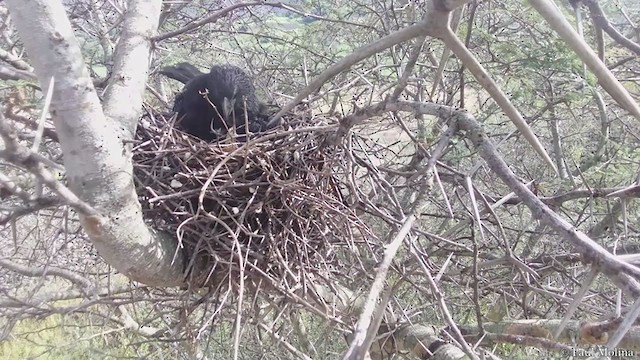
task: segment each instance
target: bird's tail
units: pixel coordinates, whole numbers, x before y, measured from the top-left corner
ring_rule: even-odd
[[[161,69],[157,72],[166,76],[171,79],[173,79],[185,84],[197,76],[205,74],[193,65],[189,63],[183,62],[172,66],[168,66]]]

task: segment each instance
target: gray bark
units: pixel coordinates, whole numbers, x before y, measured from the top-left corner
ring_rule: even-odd
[[[51,110],[51,115],[60,139],[69,186],[74,193],[98,212],[98,216],[80,215],[82,225],[101,256],[112,266],[131,279],[153,286],[173,286],[183,284],[183,254],[177,253],[175,240],[153,231],[145,225],[133,183],[131,155],[123,143],[131,137],[141,107],[150,47],[147,36],[156,31],[162,1],[130,1],[123,31],[118,47],[121,52],[115,67],[106,112],[116,118],[106,118],[84,62],[80,48],[60,0],[8,0],[7,5],[15,25],[21,37],[44,92],[46,92],[52,76],[55,80]]]

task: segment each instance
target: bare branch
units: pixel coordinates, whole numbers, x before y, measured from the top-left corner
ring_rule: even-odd
[[[12,68],[5,66],[0,65],[0,79],[5,80],[24,80],[31,81],[36,79],[36,75],[29,71],[18,69]]]
[[[63,199],[79,213],[89,218],[95,219],[99,216],[95,210],[89,205],[80,199],[70,190],[60,182],[56,178],[53,174],[44,167],[41,162],[36,159],[33,152],[18,143],[17,139],[3,115],[0,111],[0,136],[4,141],[7,150],[0,152],[2,156],[12,163],[22,166],[30,171],[38,179],[53,190]]]
[[[119,124],[126,132],[126,136],[128,140],[132,139],[141,111],[151,54],[151,43],[150,39],[157,30],[161,7],[161,0],[141,1],[129,1],[120,38],[115,50],[114,66],[105,97],[104,104],[105,115]]]
[[[637,55],[640,55],[640,45],[627,38],[613,27],[600,6],[598,1],[594,0],[583,0],[582,2],[588,7],[591,16],[595,24],[604,30],[613,40],[627,48]]]
[[[461,129],[467,132],[466,136],[472,141],[489,166],[523,201],[530,209],[535,216],[541,219],[558,232],[564,238],[572,243],[584,256],[590,262],[604,267],[606,275],[615,280],[622,273],[627,273],[636,276],[640,276],[640,268],[622,261],[611,254],[590,238],[563,219],[535,196],[529,189],[520,182],[499,155],[481,128],[468,113],[459,113],[457,117],[458,125]],[[635,297],[640,294],[640,285],[621,280],[629,285],[627,289],[631,291]]]
[[[258,5],[262,5],[264,2],[249,2],[247,3],[240,3],[234,4],[214,13],[206,18],[199,21],[195,21],[184,27],[180,29],[163,34],[160,34],[152,38],[153,41],[158,41],[173,37],[190,31],[198,28],[206,24],[215,22],[219,19],[237,9],[252,6]]]
[[[373,283],[364,304],[357,323],[355,329],[354,337],[350,344],[349,348],[343,356],[343,360],[352,359],[363,359],[371,344],[372,339],[367,343],[367,335],[374,311],[375,311],[379,296],[383,289],[390,266],[405,238],[411,231],[412,226],[416,219],[415,214],[409,214],[404,222],[388,245],[385,252],[384,258],[380,264]]]
[[[308,86],[298,92],[298,95],[281,109],[272,119],[273,122],[277,121],[280,117],[288,112],[310,95],[321,87],[327,81],[358,62],[368,57],[392,46],[419,36],[429,34],[430,25],[424,19],[422,22],[397,31],[373,42],[357,49],[350,54],[329,67],[314,79],[311,82]]]
[[[595,52],[580,37],[557,7],[553,3],[548,0],[529,0],[529,2],[545,19],[549,24],[565,41],[585,63],[598,79],[599,84],[614,98],[619,105],[628,111],[640,121],[640,108],[630,94],[620,83],[606,66],[600,60]]]
[[[545,162],[549,166],[557,173],[557,169],[553,161],[535,134],[526,122],[519,111],[509,100],[505,94],[495,82],[488,73],[464,45],[453,31],[447,27],[443,32],[442,40],[447,46],[460,60],[500,107],[518,129],[533,148]]]

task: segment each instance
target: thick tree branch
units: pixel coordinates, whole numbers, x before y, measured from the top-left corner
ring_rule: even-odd
[[[120,138],[119,126],[105,117],[82,57],[81,51],[63,7],[59,0],[9,0],[7,4],[16,27],[24,43],[41,85],[48,85],[51,78],[55,78],[51,108],[51,114],[60,140],[69,186],[76,195],[97,211],[97,216],[80,216],[81,223],[100,254],[106,261],[131,279],[155,286],[171,286],[184,284],[182,255],[176,256],[177,245],[173,239],[155,233],[145,225],[133,183],[131,159]],[[133,86],[128,89],[120,83],[118,91],[129,92],[133,99],[139,99],[142,85],[140,75],[126,74],[119,70],[120,76],[133,76],[135,80],[122,83]],[[148,25],[147,33],[155,30],[156,21],[140,17],[138,26]],[[144,41],[143,37],[136,37],[138,33],[127,33],[120,40],[126,42]],[[136,112],[130,110],[117,115],[124,117],[118,121],[133,123],[134,119],[122,120],[126,116],[136,116]],[[117,106],[114,101],[119,96],[124,107],[130,99],[117,95],[112,95],[111,106]],[[129,8],[139,12],[139,1],[130,1]],[[140,69],[134,65],[123,66],[125,71]],[[144,16],[157,17],[158,13],[148,13]],[[134,36],[136,40],[131,40],[125,36]]]
[[[30,71],[18,69],[0,65],[0,79],[5,80],[22,80],[31,81],[35,79],[35,75]]]
[[[287,104],[273,117],[272,121],[277,121],[281,116],[290,111],[294,107],[332,78],[342,72],[348,69],[353,65],[362,60],[379,52],[395,45],[419,36],[434,36],[438,28],[446,25],[449,20],[449,13],[436,10],[434,4],[439,1],[430,1],[428,4],[427,16],[418,23],[392,33],[369,44],[367,44],[357,49],[347,56],[341,59],[329,67],[314,79],[311,82],[308,86],[301,90],[295,98]]]
[[[563,39],[566,43],[590,69],[597,78],[600,85],[615,99],[618,104],[629,112],[638,119],[640,119],[640,108],[628,92],[598,57],[596,53],[589,47],[569,23],[561,12],[553,3],[548,0],[529,0],[529,2],[547,22]]]
[[[157,0],[149,1],[136,1],[129,1],[129,5],[124,17],[124,22],[120,40],[117,45],[115,51],[113,71],[105,94],[104,109],[106,116],[117,122],[124,130],[128,141],[133,138],[142,106],[144,91],[148,75],[151,51],[151,37],[157,30],[161,7],[161,1]]]
[[[437,104],[402,101],[395,102],[375,104],[362,109],[352,116],[344,118],[339,132],[343,132],[352,126],[361,123],[368,118],[375,116],[387,111],[406,111],[421,114],[427,114],[446,119],[455,118],[460,129],[466,132],[465,136],[473,142],[479,153],[487,164],[533,213],[535,217],[540,219],[558,232],[560,236],[574,245],[587,261],[601,268],[604,273],[621,288],[635,296],[640,295],[640,285],[633,277],[640,277],[640,268],[616,257],[554,212],[540,199],[529,190],[526,185],[521,183],[515,175],[509,168],[475,119],[468,113],[446,106]]]
[[[550,168],[557,172],[555,164],[535,134],[524,119],[522,115],[518,110],[511,102],[506,95],[480,63],[471,53],[453,31],[447,26],[442,32],[442,39],[445,44],[458,58],[471,73],[503,111],[517,128],[527,141]]]
[[[604,13],[597,0],[583,0],[584,4],[588,7],[591,16],[595,24],[605,31],[613,40],[630,50],[637,55],[640,55],[640,45],[627,38],[613,27]]]
[[[190,31],[198,28],[206,24],[215,22],[219,19],[237,9],[251,6],[262,5],[264,2],[248,2],[246,3],[240,3],[234,4],[216,12],[205,18],[199,21],[195,21],[190,23],[186,26],[180,29],[175,30],[164,34],[160,34],[153,37],[153,40],[156,41],[162,40],[176,36]]]
[[[469,114],[458,112],[456,117],[459,128],[466,132],[466,137],[472,141],[480,154],[487,164],[505,184],[509,186],[513,192],[519,196],[535,216],[557,231],[560,236],[574,245],[582,254],[587,261],[603,268],[604,272],[608,276],[620,286],[624,284],[625,290],[630,291],[634,297],[640,294],[640,287],[637,282],[627,278],[621,279],[621,275],[628,274],[636,277],[640,276],[640,268],[620,260],[554,212],[536,196],[523,184],[516,177],[495,149],[492,143],[480,126]]]
[[[71,271],[56,267],[47,266],[39,268],[37,267],[32,267],[19,264],[7,259],[0,258],[0,266],[16,273],[29,277],[33,277],[56,276],[67,280],[73,283],[83,289],[86,290],[92,289],[95,285],[92,281]]]

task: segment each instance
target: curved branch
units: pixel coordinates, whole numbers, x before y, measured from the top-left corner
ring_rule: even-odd
[[[593,0],[583,0],[583,2],[588,8],[593,22],[603,30],[615,41],[619,44],[625,47],[637,55],[640,55],[640,45],[627,38],[613,27],[604,13],[598,2]]]
[[[107,262],[132,280],[155,286],[175,286],[184,284],[184,260],[175,240],[149,229],[144,222],[132,179],[133,168],[130,157],[121,139],[119,125],[105,116],[81,54],[80,47],[60,0],[8,0],[7,4],[14,22],[32,62],[44,92],[51,78],[55,78],[51,108],[51,113],[62,148],[69,187],[77,197],[91,206],[98,213],[91,216],[80,214],[81,224],[99,253]],[[137,20],[127,19],[129,26],[136,26],[138,31],[125,34],[120,42],[147,41],[138,34],[154,31],[159,14],[160,0],[148,1],[131,0],[128,7],[133,11],[126,16],[140,16]],[[126,74],[122,71],[137,70],[136,66],[128,64],[123,66],[119,76],[136,76],[135,80],[123,81],[119,90],[132,93],[141,92],[139,75]],[[139,13],[146,3],[149,9],[157,12]],[[127,61],[142,61],[128,56]],[[134,116],[134,111],[129,111],[126,116]],[[137,44],[142,48],[148,48],[146,44]],[[133,123],[134,119],[124,119],[129,123]],[[119,97],[113,94],[112,101]],[[141,54],[139,47],[135,53]]]
[[[554,212],[536,196],[524,185],[517,178],[495,149],[491,141],[484,132],[479,124],[467,113],[458,112],[456,117],[458,126],[467,133],[466,137],[471,140],[482,158],[486,161],[488,165],[515,194],[519,196],[535,217],[540,219],[556,231],[561,236],[575,246],[587,261],[603,268],[605,274],[625,290],[631,292],[634,297],[640,295],[640,284],[632,278],[640,276],[640,268],[620,260],[616,257]],[[626,273],[632,276],[627,278]]]
[[[374,104],[343,120],[340,131],[360,123],[369,118],[387,111],[403,111],[436,116],[446,119],[454,119],[460,129],[466,132],[465,136],[473,143],[479,154],[496,174],[519,198],[531,211],[534,216],[553,228],[560,236],[577,248],[587,263],[591,263],[598,267],[617,285],[634,296],[640,295],[640,283],[634,279],[640,277],[640,268],[612,254],[558,215],[528,189],[526,185],[521,183],[501,157],[492,142],[483,131],[480,124],[466,111],[439,104],[404,101]]]
[[[503,111],[541,158],[557,173],[558,171],[555,164],[542,145],[535,134],[526,122],[521,114],[518,110],[509,100],[506,95],[495,82],[484,68],[471,53],[453,31],[448,27],[442,32],[442,39],[445,44],[460,60]]]
[[[206,24],[215,22],[222,17],[228,14],[237,9],[251,6],[260,5],[264,3],[260,1],[253,2],[241,3],[234,4],[216,12],[202,20],[192,22],[183,28],[162,34],[157,35],[152,38],[153,41],[158,41],[170,38],[190,31],[198,28]]]
[[[547,0],[529,0],[529,2],[536,10],[559,35],[566,43],[590,69],[598,79],[598,83],[602,86],[621,107],[625,109],[635,117],[640,120],[640,108],[628,92],[598,57],[595,53],[584,41],[569,23],[557,7],[551,2]]]
[[[11,261],[4,258],[0,258],[0,266],[18,274],[20,274],[29,277],[56,276],[67,280],[77,285],[87,291],[95,286],[92,281],[73,272],[65,269],[48,266],[40,268],[22,265]]]
[[[418,23],[392,33],[369,44],[367,44],[359,48],[329,67],[309,83],[309,85],[300,91],[296,97],[282,108],[271,120],[273,122],[277,121],[280,117],[291,110],[308,96],[318,89],[326,82],[338,74],[360,61],[370,56],[395,45],[422,35],[433,35],[434,28],[442,22],[448,22],[448,13],[437,12],[432,7],[428,12],[427,17]]]

